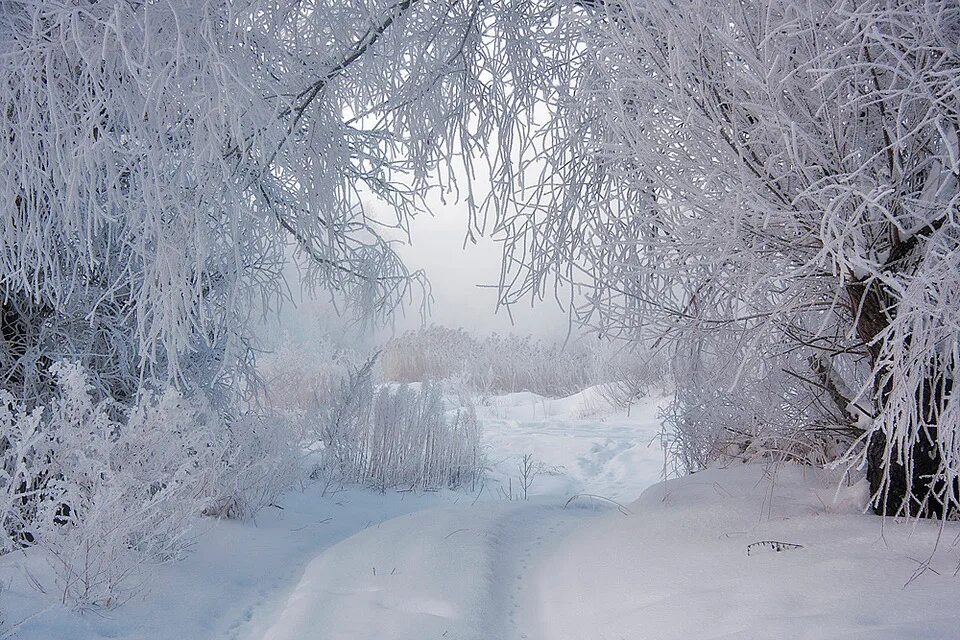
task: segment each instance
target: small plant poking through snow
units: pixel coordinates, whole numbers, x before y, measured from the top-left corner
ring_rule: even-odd
[[[786,551],[802,549],[803,545],[770,540],[760,541],[747,545],[746,552],[747,556],[756,555],[763,552],[772,552],[777,553]]]
[[[520,500],[528,500],[530,496],[530,491],[536,479],[542,475],[556,475],[563,472],[563,466],[549,466],[541,461],[537,461],[532,453],[526,453],[519,457],[517,464],[517,477],[507,477],[506,486],[497,487],[497,491],[501,498],[509,501]],[[514,481],[516,479],[516,487]]]
[[[522,456],[518,466],[521,496],[523,500],[527,500],[529,496],[529,491],[537,475],[542,469],[542,465],[538,465],[534,460],[533,455],[528,453]]]

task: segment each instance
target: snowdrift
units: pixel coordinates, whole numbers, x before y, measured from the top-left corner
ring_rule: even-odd
[[[837,489],[836,475],[789,465],[745,465],[732,468],[710,470],[650,487],[631,507],[631,515],[611,514],[572,535],[543,560],[537,588],[542,598],[542,637],[552,640],[611,640],[623,638],[690,639],[726,638],[885,639],[960,637],[960,579],[955,577],[960,553],[955,546],[960,524],[923,521],[907,523],[862,514],[867,496],[863,484]]]

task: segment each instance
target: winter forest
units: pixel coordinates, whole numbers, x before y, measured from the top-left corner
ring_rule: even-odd
[[[960,638],[960,400],[953,385],[960,369],[960,0],[0,0],[0,640],[615,640]]]

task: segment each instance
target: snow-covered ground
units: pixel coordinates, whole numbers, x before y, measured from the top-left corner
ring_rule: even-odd
[[[565,399],[550,399],[523,392],[493,398],[478,410],[484,426],[491,468],[481,491],[456,505],[420,511],[367,530],[322,553],[307,566],[303,577],[264,634],[248,637],[266,640],[425,640],[434,638],[490,640],[540,637],[539,593],[535,589],[542,559],[571,533],[601,515],[617,508],[611,501],[632,500],[661,476],[664,456],[658,442],[660,398],[649,398],[627,412],[612,410],[593,388]],[[528,461],[527,484],[522,467],[524,455]]]
[[[829,474],[785,466],[740,465],[657,484],[664,463],[657,440],[659,398],[648,399],[626,412],[611,411],[593,389],[559,401],[523,393],[500,397],[481,407],[491,468],[481,489],[472,494],[344,491],[331,494],[316,484],[290,493],[251,522],[214,522],[200,535],[191,558],[161,567],[149,588],[118,610],[77,615],[55,607],[56,593],[40,594],[14,567],[24,563],[42,580],[40,559],[21,554],[0,559],[9,586],[2,594],[6,630],[39,608],[41,613],[16,629],[16,637],[32,640],[131,638],[151,640],[557,640],[747,638],[958,638],[960,629],[957,524],[899,523],[862,515],[863,485],[848,487]],[[523,501],[523,456],[534,474]]]
[[[417,634],[418,625],[435,613],[429,601],[390,605],[389,594],[349,592],[349,580],[336,574],[364,566],[358,581],[393,578],[396,585],[425,578],[424,572],[414,573],[368,559],[363,540],[413,559],[416,544],[428,543],[430,553],[440,550],[430,538],[402,528],[407,522],[446,534],[472,525],[475,533],[505,513],[545,503],[556,506],[576,492],[605,493],[623,498],[656,481],[662,465],[662,455],[654,440],[657,428],[655,400],[634,409],[629,417],[604,410],[602,402],[590,390],[567,399],[553,400],[525,393],[496,398],[478,409],[486,426],[487,455],[492,465],[487,479],[476,493],[446,492],[419,494],[391,491],[385,494],[353,489],[335,492],[317,483],[289,492],[273,506],[262,510],[252,522],[210,521],[199,534],[189,558],[153,569],[150,581],[133,599],[115,610],[76,614],[62,609],[45,560],[32,552],[12,554],[1,559],[0,636],[36,640],[99,640],[109,638],[155,640],[251,640],[275,636],[295,622],[297,605],[318,573],[351,595],[306,602],[306,609],[324,620],[352,612],[371,625],[371,638],[429,637]],[[481,545],[471,557],[462,531],[449,539],[450,559],[457,567],[457,582],[470,583],[469,563],[472,556],[477,570],[490,548]],[[529,488],[530,502],[509,501],[511,483],[515,499],[519,496],[519,463],[523,454],[532,454],[538,472]],[[385,612],[382,621],[397,633],[375,634],[376,619],[362,613],[365,596],[369,605]],[[456,598],[448,597],[460,616],[479,600],[464,593]],[[404,607],[415,610],[409,630],[413,635],[402,635],[400,619]],[[430,585],[448,587],[448,594],[458,593],[438,575],[429,577]],[[383,544],[385,532],[398,532]],[[318,629],[318,638],[334,637]],[[349,633],[340,637],[363,638]]]
[[[956,546],[960,525],[951,522],[943,531],[935,522],[899,523],[861,513],[868,494],[862,483],[837,491],[837,476],[789,465],[739,465],[726,469],[712,469],[650,488],[631,507],[630,515],[609,514],[578,529],[541,559],[534,589],[542,604],[533,639],[566,640],[640,638],[676,640],[733,638],[863,640],[960,639],[960,579],[956,575],[960,553]]]
[[[592,387],[567,398],[551,399],[528,393],[517,393],[493,398],[478,409],[478,416],[483,422],[491,467],[489,487],[502,496],[504,492],[516,494],[522,456],[529,455],[537,473],[527,495],[564,499],[581,492],[592,493],[619,501],[633,501],[646,488],[660,479],[663,473],[664,458],[659,439],[659,409],[664,401],[660,396],[645,399],[628,411],[612,410],[607,402]]]

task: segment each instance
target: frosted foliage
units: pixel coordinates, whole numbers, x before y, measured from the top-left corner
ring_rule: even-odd
[[[242,519],[252,518],[258,510],[274,502],[279,495],[303,479],[304,471],[302,444],[304,427],[301,421],[288,413],[267,411],[260,414],[249,412],[230,420],[219,420],[211,445],[219,454],[214,460],[214,480],[207,490],[207,500],[201,514],[219,518]]]
[[[189,546],[191,529],[218,481],[219,448],[202,410],[173,389],[147,394],[129,410],[93,400],[84,372],[76,365],[58,364],[53,371],[59,391],[49,406],[28,410],[6,393],[0,415],[0,430],[7,445],[2,456],[2,478],[4,531],[3,552],[27,543],[36,544],[48,554],[56,584],[52,586],[65,604],[78,608],[115,606],[135,592],[144,576],[142,567],[178,558]]]
[[[539,155],[528,165],[542,180],[517,199],[521,206],[535,197],[538,205],[502,214],[499,227],[509,240],[503,274],[509,297],[541,293],[554,278],[580,284],[588,294],[580,318],[603,332],[640,341],[673,357],[679,398],[673,415],[689,460],[702,460],[718,440],[694,425],[751,432],[753,421],[770,419],[780,438],[811,440],[830,415],[853,457],[879,474],[878,495],[896,482],[897,468],[905,469],[908,484],[924,473],[942,480],[917,489],[917,503],[886,504],[883,511],[922,511],[921,503],[958,503],[953,488],[960,466],[956,429],[960,404],[952,391],[960,352],[960,224],[958,220],[960,56],[960,11],[955,2],[935,0],[840,2],[621,1],[590,4],[595,20],[585,32],[584,53],[568,96],[559,96],[538,139]],[[789,405],[790,420],[756,410]],[[919,472],[922,456],[934,461],[931,470]]]
[[[407,383],[425,380],[454,381],[476,393],[493,394],[527,391],[549,396],[563,396],[573,394],[593,384],[607,384],[606,391],[617,404],[626,404],[662,373],[647,353],[616,347],[607,342],[599,343],[593,339],[553,341],[512,334],[490,334],[482,337],[472,335],[462,330],[433,325],[416,331],[409,331],[387,343],[380,358],[380,367],[387,381]]]
[[[801,353],[775,354],[751,367],[744,367],[736,340],[724,340],[718,335],[689,345],[689,350],[674,357],[672,376],[677,381],[674,401],[664,413],[666,443],[674,454],[675,472],[704,469],[713,461],[770,459],[820,465],[835,461],[848,450],[853,435],[847,405],[836,402],[818,386],[819,382]],[[732,390],[722,383],[732,380],[737,381]]]
[[[337,380],[363,365],[364,361],[355,350],[335,346],[327,340],[316,340],[307,347],[285,337],[276,350],[258,357],[257,366],[265,387],[265,405],[277,414],[294,416],[314,411],[322,391],[333,380]]]
[[[391,487],[424,489],[472,487],[482,474],[484,465],[480,442],[480,427],[472,405],[448,407],[439,385],[427,382],[415,386],[373,386],[371,377],[373,365],[372,359],[365,366],[343,378],[331,381],[319,396],[317,412],[312,422],[314,438],[322,443],[323,463],[329,471],[335,471],[343,480],[371,485],[382,490]]]
[[[165,376],[189,373],[204,386],[232,367],[241,339],[252,299],[269,304],[281,295],[280,268],[285,244],[295,243],[313,285],[336,292],[364,317],[385,312],[419,289],[422,278],[405,270],[387,238],[402,235],[430,186],[450,186],[447,164],[460,153],[472,164],[475,151],[484,152],[495,172],[511,171],[511,143],[539,93],[561,73],[554,63],[566,48],[561,3],[450,2],[431,0],[314,0],[307,2],[173,0],[169,2],[4,2],[0,8],[0,136],[0,197],[4,202],[0,266],[5,308],[26,323],[5,355],[22,369],[10,374],[18,384],[67,350],[84,351],[80,339],[104,348],[92,369],[108,392],[144,368]],[[500,137],[497,150],[479,141]]]

